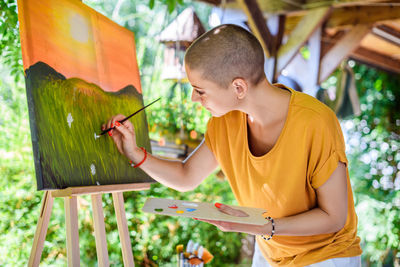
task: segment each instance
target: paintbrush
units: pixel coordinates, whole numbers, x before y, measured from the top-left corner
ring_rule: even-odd
[[[124,122],[141,111],[153,104],[161,99],[162,98],[158,98],[158,99],[145,106],[138,110],[134,112],[134,113],[119,121],[118,122],[122,124]],[[96,135],[95,133],[95,139],[97,136],[97,138],[113,129],[115,129],[115,125],[114,127],[109,128],[105,130],[99,135]]]

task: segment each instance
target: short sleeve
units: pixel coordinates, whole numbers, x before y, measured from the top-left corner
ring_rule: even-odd
[[[340,125],[334,113],[332,112],[334,114],[320,119],[318,125],[315,125],[312,136],[311,146],[309,156],[309,162],[308,166],[309,168],[310,180],[312,187],[316,189],[324,184],[330,177],[338,165],[338,161],[345,163],[347,167],[348,163],[345,152],[345,145],[343,136]]]
[[[214,126],[215,124],[213,120],[213,117],[211,117],[208,122],[207,125],[207,127],[205,135],[205,142],[208,148],[214,153],[215,146],[214,142],[215,138],[214,132],[215,134]]]

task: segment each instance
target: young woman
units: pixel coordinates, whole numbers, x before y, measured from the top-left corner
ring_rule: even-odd
[[[335,114],[326,106],[314,98],[281,85],[269,83],[264,73],[264,56],[262,48],[257,39],[245,29],[234,25],[220,25],[201,36],[189,48],[185,56],[185,65],[188,78],[193,87],[192,100],[201,103],[213,116],[208,123],[205,138],[192,154],[182,162],[163,160],[149,155],[140,167],[160,183],[180,191],[194,190],[219,164],[225,174],[236,198],[240,205],[267,209],[266,225],[261,226],[205,220],[223,231],[243,232],[257,236],[252,266],[360,266],[360,240],[357,236],[357,222],[348,171],[343,136]],[[117,122],[126,116],[118,115],[110,119],[105,127],[117,126],[111,135],[119,151],[136,163],[142,162],[145,152],[136,146],[134,127],[127,121],[122,125]],[[219,211],[238,216],[247,216],[228,206],[217,203]]]

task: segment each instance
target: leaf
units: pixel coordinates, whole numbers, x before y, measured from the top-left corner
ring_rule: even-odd
[[[167,0],[168,11],[170,14],[174,11],[176,3],[175,0]]]
[[[155,0],[150,0],[149,3],[149,8],[152,9],[153,9],[155,4]]]

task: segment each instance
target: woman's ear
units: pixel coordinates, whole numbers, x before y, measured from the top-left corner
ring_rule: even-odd
[[[242,78],[236,78],[232,81],[232,85],[237,96],[237,98],[238,100],[243,99],[246,95],[248,91],[248,85],[246,81]]]

